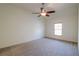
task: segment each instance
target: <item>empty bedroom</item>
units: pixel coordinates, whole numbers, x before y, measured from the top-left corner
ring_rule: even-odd
[[[0,3],[0,56],[78,56],[78,3]]]

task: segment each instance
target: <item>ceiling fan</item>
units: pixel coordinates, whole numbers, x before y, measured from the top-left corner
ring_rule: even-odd
[[[48,16],[49,17],[51,13],[55,13],[55,10],[50,11],[46,11],[44,8],[44,3],[42,3],[42,7],[40,8],[41,12],[37,13],[31,13],[34,14],[38,14],[38,17],[43,16]]]

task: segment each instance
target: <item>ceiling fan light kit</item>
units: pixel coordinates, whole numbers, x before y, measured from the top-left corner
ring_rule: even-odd
[[[44,8],[44,3],[42,3],[42,7],[40,8],[41,12],[39,13],[31,13],[34,14],[39,14],[38,17],[43,16],[51,16],[48,14],[55,13],[54,9],[53,11],[46,11]]]
[[[46,13],[44,12],[39,14],[43,15],[41,16],[46,16]]]

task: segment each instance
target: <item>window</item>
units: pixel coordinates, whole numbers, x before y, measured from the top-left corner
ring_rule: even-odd
[[[56,23],[58,24],[54,24],[54,34],[57,35],[61,36],[62,34],[62,23]]]

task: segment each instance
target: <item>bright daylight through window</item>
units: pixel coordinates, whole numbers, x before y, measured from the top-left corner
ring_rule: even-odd
[[[57,35],[61,36],[62,34],[62,23],[56,23],[58,24],[54,24],[54,34]]]

